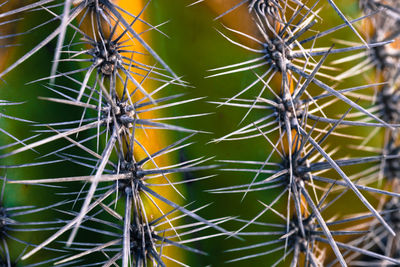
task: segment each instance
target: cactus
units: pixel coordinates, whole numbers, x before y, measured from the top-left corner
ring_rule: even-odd
[[[1,201],[2,241],[1,261],[6,266],[187,266],[260,264],[270,266],[355,266],[373,264],[380,266],[399,264],[398,190],[399,64],[398,30],[400,9],[396,1],[363,0],[337,5],[340,1],[222,0],[186,2],[103,0],[40,0],[26,1],[1,2],[1,54],[12,54],[1,61],[0,77],[3,81],[0,105],[2,141],[0,158],[5,201]],[[13,238],[14,225],[21,226],[23,234]],[[164,25],[165,14],[172,22]],[[13,216],[25,217],[20,223]],[[170,35],[171,39],[166,42],[163,35]],[[23,84],[16,86],[16,76]]]

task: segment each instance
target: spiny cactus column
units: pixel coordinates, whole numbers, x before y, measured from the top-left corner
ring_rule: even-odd
[[[171,94],[161,97],[160,91],[175,86],[187,86],[155,52],[142,35],[150,30],[159,30],[145,21],[143,15],[148,4],[138,1],[132,2],[101,0],[65,1],[61,6],[63,11],[59,14],[57,1],[41,1],[7,12],[3,16],[39,9],[54,17],[45,23],[56,22],[60,25],[41,42],[1,73],[2,77],[18,67],[54,39],[58,39],[54,55],[54,61],[50,76],[36,79],[33,83],[50,80],[48,89],[57,95],[40,99],[80,110],[79,117],[72,121],[37,123],[36,127],[46,127],[40,131],[48,135],[3,154],[0,158],[9,158],[48,144],[52,146],[52,151],[41,157],[57,157],[64,161],[88,167],[91,173],[72,177],[29,179],[13,176],[11,183],[40,185],[58,183],[69,185],[78,182],[86,182],[81,191],[63,192],[65,196],[75,201],[61,204],[73,204],[73,208],[57,209],[70,217],[45,240],[22,255],[22,261],[27,259],[59,240],[68,231],[72,231],[65,242],[65,254],[53,261],[64,266],[99,264],[107,266],[119,264],[125,267],[133,265],[138,266],[177,264],[184,265],[181,250],[202,254],[206,253],[184,244],[214,236],[202,235],[194,237],[188,237],[211,227],[223,233],[228,232],[218,225],[226,221],[229,217],[207,220],[195,213],[207,206],[194,209],[182,204],[181,184],[205,179],[211,176],[179,181],[176,174],[211,169],[216,165],[204,165],[209,159],[199,158],[178,162],[172,160],[172,153],[191,144],[186,142],[194,133],[202,132],[165,123],[170,120],[193,119],[205,114],[192,113],[166,117],[162,115],[163,110],[199,100],[198,98],[182,99],[183,94]],[[173,142],[167,142],[168,138],[164,137],[168,131],[182,132],[189,135]],[[79,232],[85,232],[87,236],[102,232],[102,243],[81,239]],[[65,70],[75,62],[79,62],[80,67],[73,70]],[[59,147],[57,141],[64,139],[70,144]]]
[[[345,158],[338,157],[338,148],[335,144],[339,138],[356,146],[359,142],[359,137],[349,134],[352,128],[364,129],[385,128],[395,131],[396,124],[376,115],[373,108],[367,107],[358,100],[360,94],[352,92],[376,86],[369,85],[338,89],[328,84],[355,77],[366,70],[364,66],[356,65],[343,73],[330,75],[326,73],[338,71],[325,63],[331,53],[342,57],[335,60],[334,64],[352,62],[359,57],[387,47],[393,42],[391,38],[366,42],[352,24],[366,17],[349,21],[337,7],[333,1],[329,1],[332,9],[343,20],[343,24],[321,32],[313,32],[321,22],[321,10],[316,3],[309,3],[259,0],[261,1],[241,1],[226,8],[228,13],[245,5],[253,18],[253,25],[260,32],[255,35],[237,30],[236,22],[230,21],[228,31],[249,41],[252,45],[222,33],[227,40],[257,55],[247,61],[235,62],[230,65],[213,69],[219,73],[211,76],[230,75],[245,71],[252,71],[255,77],[253,82],[225,101],[216,103],[220,105],[245,108],[245,117],[238,121],[244,122],[252,110],[264,110],[266,115],[249,121],[239,129],[215,140],[215,142],[227,141],[234,142],[260,137],[271,147],[271,153],[267,154],[264,161],[257,161],[245,154],[241,160],[226,160],[233,166],[224,170],[253,174],[250,183],[214,189],[212,193],[242,193],[244,197],[253,192],[268,192],[276,188],[281,188],[279,194],[269,203],[260,202],[264,208],[235,233],[240,236],[264,235],[281,236],[275,239],[235,249],[229,251],[242,252],[246,256],[236,257],[233,262],[281,252],[280,256],[271,266],[278,265],[287,258],[291,258],[291,266],[303,265],[324,266],[330,262],[333,252],[337,260],[332,261],[346,267],[350,260],[345,258],[351,254],[363,254],[376,259],[398,264],[399,260],[388,255],[373,252],[359,241],[350,242],[369,228],[363,222],[364,216],[352,215],[351,219],[330,220],[324,215],[328,208],[335,211],[341,219],[345,210],[340,209],[340,198],[348,191],[352,191],[354,202],[364,205],[388,235],[396,235],[390,223],[365,196],[365,191],[398,198],[399,194],[368,186],[379,179],[378,173],[364,177],[345,167],[369,163],[379,164],[383,160],[398,161],[399,155],[360,157],[354,157],[349,150]],[[332,35],[347,27],[362,43],[357,45],[345,40],[340,42],[351,46],[341,48],[319,48],[318,43],[327,35]],[[269,211],[274,213],[284,221],[280,224],[270,224],[265,214]],[[352,221],[359,221],[360,228],[355,229],[345,225]],[[274,206],[286,197],[285,209],[281,210]],[[262,228],[254,232],[244,232],[253,225]],[[342,104],[347,104],[347,111],[338,114]],[[279,76],[278,82],[273,82],[274,76]],[[350,51],[358,54],[347,56]],[[327,243],[330,248],[326,253]],[[253,99],[244,97],[252,95]]]

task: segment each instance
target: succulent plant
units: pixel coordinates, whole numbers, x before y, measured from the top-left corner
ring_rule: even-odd
[[[1,173],[6,201],[1,196],[0,219],[0,266],[187,266],[220,265],[223,260],[229,265],[243,266],[245,261],[272,266],[383,266],[400,264],[398,252],[399,146],[399,34],[400,8],[396,1],[363,0],[358,2],[282,0],[220,0],[187,2],[102,0],[51,0],[21,1],[0,2],[0,55],[10,54],[1,61],[0,129],[3,139],[0,147]],[[171,18],[171,40],[164,40],[163,11]],[[22,82],[14,89],[15,76]],[[17,237],[10,235],[12,231],[24,233]],[[21,222],[14,218],[25,217]]]

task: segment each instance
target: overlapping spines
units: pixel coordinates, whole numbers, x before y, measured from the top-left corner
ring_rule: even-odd
[[[232,234],[218,226],[230,218],[207,220],[196,214],[199,209],[192,210],[181,204],[158,188],[167,188],[177,196],[181,195],[178,185],[212,177],[208,176],[185,181],[176,180],[171,174],[198,171],[220,167],[212,164],[203,165],[207,158],[199,158],[176,163],[159,159],[169,157],[170,153],[186,146],[189,137],[156,147],[148,141],[157,140],[166,130],[189,134],[199,132],[178,126],[181,119],[194,118],[205,114],[165,116],[153,112],[201,99],[182,99],[183,95],[176,94],[160,97],[158,92],[175,85],[185,85],[141,38],[141,32],[159,29],[145,22],[140,15],[132,15],[110,0],[47,1],[43,0],[0,16],[6,17],[25,11],[43,10],[54,17],[44,23],[58,22],[60,26],[43,41],[0,75],[2,77],[54,39],[58,38],[52,71],[49,76],[35,81],[51,80],[49,89],[58,95],[41,99],[81,109],[80,116],[71,121],[41,122],[36,124],[41,135],[5,146],[20,146],[11,152],[0,156],[6,158],[47,144],[56,146],[44,156],[43,166],[60,160],[88,167],[92,174],[83,176],[18,181],[30,184],[86,182],[86,186],[79,192],[64,193],[76,199],[76,211],[59,210],[71,217],[46,241],[29,252],[26,257],[55,241],[61,234],[74,228],[92,233],[100,231],[107,240],[101,243],[78,241],[72,236],[64,243],[71,246],[65,258],[52,261],[62,266],[91,266],[88,256],[102,256],[95,264],[104,265],[152,265],[185,264],[164,253],[165,248],[173,246],[197,253],[203,253],[183,244],[212,236],[206,236],[185,240],[177,237],[211,227],[231,236],[274,235],[275,239],[231,250],[249,252],[247,257],[236,257],[232,262],[280,252],[279,264],[292,256],[291,266],[304,264],[318,266],[341,264],[362,264],[362,257],[374,258],[373,263],[399,263],[396,255],[376,250],[355,237],[378,233],[381,238],[379,245],[393,239],[392,234],[398,230],[385,206],[382,211],[366,194],[381,195],[395,199],[400,195],[376,186],[380,166],[385,177],[397,181],[398,146],[395,138],[398,126],[397,91],[397,58],[392,40],[398,33],[388,34],[382,32],[365,42],[355,29],[354,23],[382,14],[388,15],[388,19],[395,19],[396,9],[386,7],[389,1],[364,1],[365,7],[374,10],[361,18],[349,21],[332,0],[327,0],[344,24],[317,33],[320,18],[319,1],[240,0],[218,18],[245,4],[259,35],[255,36],[235,30],[235,25],[228,25],[227,30],[239,35],[240,41],[224,35],[230,42],[258,54],[254,59],[215,69],[213,76],[247,71],[255,78],[246,88],[216,103],[226,106],[244,108],[243,127],[212,142],[235,141],[261,137],[271,148],[261,161],[247,154],[240,160],[223,160],[223,170],[250,174],[250,180],[242,184],[216,188],[212,193],[254,193],[276,188],[280,194],[267,204],[262,201],[263,210],[250,220],[236,219],[245,225]],[[348,218],[331,219],[324,212],[328,206],[342,212],[340,205],[335,200],[350,190],[371,212],[365,215],[352,215]],[[340,48],[319,47],[321,38],[346,27],[357,34],[362,43]],[[362,73],[377,66],[385,80],[378,79],[375,84],[356,86],[337,83]],[[261,222],[267,212],[272,211],[284,220],[277,231],[244,232],[253,226],[272,226],[267,222]],[[388,138],[384,149],[366,146],[381,128],[386,130]],[[359,92],[381,85],[383,90],[377,92],[376,107],[364,102],[373,98]],[[338,64],[354,62],[365,55],[369,58],[351,68]],[[255,253],[258,247],[279,244],[283,246]],[[276,211],[275,204],[286,198],[284,212]],[[153,62],[141,62],[143,50],[149,52]],[[184,217],[195,221],[176,226],[173,222]],[[337,142],[346,142],[357,151],[348,151]],[[139,22],[147,26],[146,30],[136,32],[135,25]],[[64,71],[73,62],[81,64],[78,69]],[[364,220],[375,218],[373,227],[368,229]],[[336,54],[341,58],[333,60],[334,67],[325,63]],[[154,218],[148,214],[150,206],[157,207]],[[358,228],[347,228],[349,222],[360,222]],[[54,141],[64,139],[69,143],[60,147]],[[358,152],[377,152],[371,156],[359,156]],[[57,7],[65,8],[62,15],[55,13]],[[67,40],[68,31],[73,31],[74,38]],[[65,80],[72,82],[73,86],[63,85]],[[360,51],[347,57],[344,53]],[[336,254],[336,260],[331,261],[332,252]],[[105,213],[110,220],[101,219]],[[367,167],[359,172],[359,165]],[[140,52],[135,50],[139,46],[144,49]]]
[[[267,65],[268,69],[260,74],[255,74],[256,78],[255,81],[235,95],[221,104],[227,104],[245,93],[260,83],[262,88],[259,92],[257,98],[253,100],[253,107],[260,96],[272,90],[270,82],[275,76],[282,77],[282,84],[275,94],[279,94],[285,101],[293,101],[304,97],[307,93],[306,88],[312,83],[318,86],[329,95],[332,95],[380,123],[388,127],[389,125],[378,117],[353,101],[342,92],[336,90],[316,77],[319,76],[339,81],[345,77],[336,78],[321,71],[325,68],[323,64],[328,54],[336,54],[383,46],[392,42],[392,40],[345,48],[333,49],[322,48],[322,49],[315,48],[313,44],[310,48],[304,48],[303,45],[333,32],[345,26],[346,24],[340,26],[301,40],[302,35],[310,29],[316,22],[314,13],[301,16],[300,12],[296,12],[292,18],[292,20],[278,28],[276,36],[272,35],[256,21],[262,40],[238,31],[229,28],[227,29],[252,41],[260,46],[260,49],[255,49],[235,41],[224,35],[229,41],[246,49],[251,52],[260,54],[260,56],[245,62],[238,63],[210,70],[219,72],[208,77],[212,77],[246,71],[254,71]],[[313,57],[324,56],[317,64],[311,62]],[[298,21],[294,27],[290,27],[294,20],[298,15]],[[347,78],[358,73],[348,73]],[[250,107],[245,118],[253,108]],[[291,96],[291,90],[295,90],[293,94]]]
[[[398,102],[400,65],[399,64],[399,41],[400,37],[398,29],[400,18],[400,6],[398,1],[372,1],[362,0],[360,5],[364,13],[378,12],[371,17],[366,25],[368,35],[377,40],[382,40],[391,38],[396,41],[387,47],[374,51],[370,56],[372,62],[377,74],[375,79],[387,83],[378,88],[377,97],[375,103],[378,108],[378,114],[387,121],[393,123],[397,123],[399,113]],[[398,236],[390,236],[382,230],[380,225],[373,222],[370,227],[371,232],[375,233],[375,236],[369,235],[366,239],[364,246],[368,246],[373,250],[388,256],[398,259],[399,255],[395,252],[398,246]],[[386,188],[389,188],[395,192],[399,192],[398,171],[399,159],[382,160],[381,166],[380,179],[385,178]],[[396,217],[398,205],[398,198],[381,198],[381,208],[387,221],[398,235],[399,231]],[[386,129],[383,140],[383,144],[382,155],[399,155],[398,145],[399,139],[399,133],[398,129]],[[385,261],[373,261],[373,264],[380,266],[386,266],[391,265]],[[371,259],[363,257],[358,264],[362,264]],[[353,254],[353,259],[357,256]]]
[[[126,30],[132,38],[136,40],[149,54],[177,79],[179,79],[170,68],[135,30],[132,26],[136,23],[142,23],[148,25],[152,29],[156,29],[140,17],[147,5],[144,6],[142,11],[137,15],[132,14],[119,7],[110,0],[82,0],[74,1],[68,0],[63,3],[64,7],[64,14],[57,14],[51,10],[59,6],[56,0],[42,0],[1,14],[0,18],[7,17],[14,14],[19,14],[28,11],[34,11],[36,10],[47,11],[55,17],[44,23],[45,24],[55,21],[61,21],[60,25],[41,42],[1,73],[0,77],[2,77],[22,63],[41,49],[53,39],[58,38],[54,59],[54,63],[51,75],[55,75],[57,68],[67,29],[71,27],[73,31],[83,33],[72,23],[75,19],[79,19],[78,27],[87,27],[88,31],[85,33],[91,35],[92,39],[100,38],[100,42],[108,38],[107,33],[110,34],[115,25]],[[132,18],[132,22],[128,22],[124,17],[127,15]],[[37,26],[33,26],[30,31],[34,31]],[[71,9],[71,4],[75,5]]]
[[[170,166],[157,166],[155,169],[144,166],[150,165],[159,156],[169,156],[168,154],[186,145],[184,142],[188,138],[184,138],[150,156],[139,161],[132,158],[132,154],[128,152],[126,158],[117,163],[109,163],[116,169],[105,169],[103,174],[99,179],[99,183],[113,184],[106,186],[99,186],[99,190],[96,190],[96,200],[91,204],[82,220],[87,221],[96,220],[97,210],[94,215],[91,215],[92,211],[101,207],[105,209],[101,212],[106,212],[112,215],[123,223],[127,227],[133,222],[137,223],[136,227],[149,227],[150,218],[157,215],[162,217],[156,221],[166,220],[171,228],[170,230],[185,228],[184,226],[180,225],[174,227],[171,222],[178,219],[169,219],[168,216],[172,210],[182,213],[179,218],[186,217],[190,217],[197,221],[193,223],[194,226],[203,225],[203,227],[197,227],[189,232],[196,232],[211,227],[218,229],[223,232],[227,232],[217,224],[230,218],[225,218],[207,221],[195,213],[197,210],[191,211],[186,208],[175,203],[155,191],[156,187],[169,187],[209,178],[212,177],[202,177],[196,178],[186,181],[173,181],[169,176],[175,173],[194,172],[215,167],[214,165],[203,166],[199,165],[206,160],[202,159],[196,159]],[[66,183],[82,181],[87,182],[93,182],[95,175],[90,176],[72,177],[64,177],[51,179],[29,180],[13,181],[17,183],[31,184]],[[48,244],[59,238],[62,234],[71,229],[76,222],[79,214],[76,212],[76,217],[70,221],[63,227],[41,244],[28,253],[26,257],[34,254]],[[123,245],[124,256],[117,257],[124,259],[124,262],[130,260],[138,262],[130,253],[126,254],[128,250],[128,244],[119,242],[118,244]],[[116,206],[119,200],[125,203],[124,209],[125,214],[121,215],[116,211],[112,211],[112,208],[105,208],[104,207]],[[179,244],[185,240],[175,242],[166,240],[165,246],[175,245],[187,249]],[[129,231],[125,228],[123,238],[126,239]],[[169,211],[164,209],[162,203],[169,207]],[[98,231],[94,227],[91,231]],[[198,239],[208,238],[203,236]],[[79,158],[73,161],[83,160]],[[151,210],[157,209],[157,213]],[[109,245],[116,245],[115,242]],[[162,245],[158,248],[162,250]],[[78,196],[81,192],[76,193]],[[138,217],[138,221],[134,220]]]
[[[120,260],[127,261],[131,264],[147,266],[153,264],[164,266],[175,263],[181,266],[187,266],[186,264],[168,255],[165,251],[172,246],[197,254],[206,255],[206,253],[195,248],[190,247],[190,243],[200,240],[213,237],[216,235],[202,235],[191,238],[187,236],[202,232],[210,227],[202,222],[182,223],[187,214],[181,213],[176,209],[172,209],[168,212],[154,219],[140,216],[146,213],[138,214],[133,210],[130,219],[127,214],[123,217],[119,215],[111,206],[107,211],[109,216],[113,220],[101,220],[88,216],[87,221],[93,223],[102,224],[104,236],[106,241],[104,243],[84,242],[76,242],[71,248],[73,255],[65,258],[57,262],[58,265],[64,263],[69,266],[75,266],[77,260],[82,264],[87,262],[87,256],[94,255],[98,255],[98,261],[94,264],[113,264]],[[230,219],[228,218],[213,219],[209,221],[218,225]],[[98,231],[97,227],[87,227],[83,226],[83,231],[96,232]],[[134,200],[126,198],[126,202],[133,201],[134,206],[141,205]],[[204,206],[191,211],[195,213],[206,207]],[[180,220],[179,226],[174,225]]]
[[[211,70],[220,72],[210,76],[217,76],[245,71],[251,71],[256,77],[255,81],[232,97],[216,103],[222,105],[248,109],[241,122],[246,121],[251,110],[257,110],[261,117],[254,118],[239,129],[213,141],[215,142],[245,140],[250,138],[261,137],[270,144],[271,152],[265,157],[265,161],[256,161],[250,157],[237,160],[222,160],[230,165],[222,170],[248,173],[253,176],[251,182],[241,185],[234,185],[210,190],[214,193],[242,193],[261,192],[281,188],[280,193],[268,204],[263,203],[265,208],[234,233],[240,236],[244,229],[254,224],[263,223],[260,218],[268,211],[285,215],[287,233],[289,233],[292,218],[302,223],[309,213],[314,213],[314,221],[321,230],[321,234],[342,266],[346,266],[346,254],[340,249],[352,246],[339,241],[333,236],[334,232],[328,224],[329,220],[321,215],[319,200],[327,198],[328,203],[339,192],[353,191],[355,195],[379,222],[389,235],[396,234],[391,226],[361,191],[398,197],[396,193],[376,188],[372,184],[379,179],[377,168],[381,162],[398,161],[398,155],[393,153],[367,157],[353,157],[351,153],[342,159],[337,157],[338,147],[333,148],[330,140],[346,139],[356,146],[363,135],[348,134],[352,127],[362,127],[366,129],[385,128],[395,132],[398,125],[396,121],[388,120],[376,113],[377,107],[366,106],[357,99],[362,95],[356,92],[382,84],[358,86],[341,90],[329,85],[333,81],[339,82],[344,79],[354,77],[367,70],[364,65],[357,65],[336,75],[328,74],[339,70],[326,65],[325,61],[329,55],[337,54],[342,57],[333,61],[334,64],[350,62],[360,57],[379,53],[380,59],[393,42],[390,36],[367,43],[350,23],[365,19],[371,14],[349,22],[333,2],[329,1],[334,10],[341,16],[345,23],[322,32],[310,33],[318,24],[320,10],[314,10],[319,2],[310,3],[310,7],[299,5],[287,12],[290,16],[283,13],[290,6],[284,6],[279,9],[267,8],[265,1],[257,1],[249,6],[249,10],[254,16],[255,27],[259,30],[259,36],[250,36],[246,33],[237,31],[234,26],[224,27],[241,38],[249,40],[261,48],[257,48],[223,35],[227,40],[250,51],[262,55],[254,59]],[[351,28],[365,44],[354,44],[344,48],[318,48],[319,39],[342,28]],[[345,167],[372,163],[376,165],[360,176],[356,173],[349,174],[343,171]],[[299,254],[303,254],[308,259],[314,252],[312,248],[301,250],[297,248],[292,266],[297,266]],[[343,113],[331,113],[332,106],[339,107],[340,102],[347,104],[349,109]],[[250,250],[258,245],[248,245],[248,255],[239,259],[246,259],[255,256],[268,255],[270,251],[251,254]],[[286,209],[282,212],[275,210],[272,206],[284,199],[287,194]],[[253,99],[242,97],[258,84],[261,88]],[[305,236],[304,224],[298,223],[299,232]],[[366,249],[360,249],[367,254],[375,254]],[[285,251],[281,261],[288,256]],[[346,52],[358,52],[347,56]],[[383,258],[383,254],[376,254],[378,258]],[[318,62],[314,58],[323,56]],[[279,80],[273,83],[273,76]],[[280,157],[280,163],[273,160]],[[271,12],[279,12],[272,17]],[[318,264],[326,264],[326,260]]]
[[[171,247],[206,254],[183,244],[213,237],[215,234],[179,239],[209,228],[220,231],[217,235],[230,233],[218,225],[231,218],[207,220],[195,213],[200,209],[190,210],[180,203],[184,195],[178,190],[179,185],[213,177],[209,176],[180,181],[175,175],[187,172],[194,172],[218,167],[212,164],[204,165],[210,159],[202,157],[174,163],[170,154],[191,144],[186,142],[191,135],[180,139],[170,144],[163,144],[165,130],[192,134],[202,132],[185,128],[168,122],[194,118],[206,114],[178,114],[172,117],[160,115],[164,109],[196,101],[201,98],[182,99],[184,94],[166,94],[164,88],[177,85],[187,86],[152,49],[142,37],[142,33],[151,30],[160,31],[141,18],[147,4],[135,15],[109,0],[84,0],[59,3],[55,1],[41,1],[4,14],[4,16],[37,9],[50,14],[52,18],[44,23],[56,22],[61,24],[41,42],[0,74],[2,77],[38,51],[53,39],[58,38],[51,75],[33,82],[51,81],[46,87],[58,97],[40,97],[45,100],[81,110],[79,117],[71,121],[41,122],[36,124],[41,134],[39,138],[0,156],[6,158],[46,145],[53,145],[52,150],[41,157],[46,158],[58,157],[63,161],[75,163],[89,168],[92,174],[70,177],[48,178],[26,180],[29,176],[12,183],[37,184],[86,182],[80,191],[65,194],[75,198],[75,205],[80,211],[61,210],[74,218],[62,221],[63,225],[39,245],[27,251],[22,259],[27,259],[53,243],[65,232],[73,230],[65,244],[74,248],[84,243],[75,243],[78,229],[107,233],[105,237],[119,237],[118,241],[98,245],[86,241],[85,246],[93,246],[89,251],[67,255],[61,260],[55,260],[59,265],[89,264],[85,256],[96,252],[108,254],[109,250],[116,252],[108,261],[103,262],[106,266],[115,264],[143,266],[150,264],[166,266],[165,260],[185,265],[164,251]],[[98,214],[109,214],[114,223],[120,225],[113,234],[85,224],[101,221]],[[76,62],[82,65],[77,69],[65,71],[63,67]],[[188,217],[192,222],[175,226],[178,219]],[[57,14],[53,8],[63,5],[63,14]],[[137,24],[143,24],[147,28],[137,31]],[[56,141],[68,141],[60,147]],[[179,213],[178,217],[170,218],[171,213]],[[72,31],[72,38],[68,40],[68,31]],[[125,204],[121,210],[119,201]],[[73,85],[64,85],[64,80]],[[31,31],[35,30],[39,26],[32,27]],[[154,226],[162,226],[156,230]],[[163,97],[159,96],[162,89]]]
[[[0,201],[0,263],[6,266],[17,266],[21,261],[23,255],[27,249],[36,247],[37,245],[31,242],[32,236],[25,235],[21,237],[20,233],[28,232],[32,233],[37,232],[41,233],[51,231],[62,223],[58,220],[49,220],[33,221],[27,220],[31,215],[40,214],[46,210],[56,208],[64,204],[65,202],[59,202],[43,207],[37,207],[32,205],[20,206],[10,206],[6,204],[6,199],[9,194],[6,189],[7,177],[1,177],[2,183]],[[36,262],[33,264],[25,264],[30,267],[37,266],[46,266],[62,258],[61,254],[66,252],[64,250],[52,248],[45,248],[46,251],[50,251],[57,254],[58,252],[58,257],[49,259],[42,255],[41,260]]]
[[[275,205],[285,199],[287,210],[283,213],[289,216],[292,214],[300,221],[304,220],[304,210],[307,206],[316,215],[316,219],[322,230],[321,234],[331,246],[336,253],[338,259],[342,258],[342,264],[344,262],[335,240],[328,226],[328,219],[324,218],[317,209],[320,199],[326,199],[330,191],[337,192],[345,192],[353,186],[359,190],[356,194],[362,199],[360,191],[395,197],[400,197],[395,193],[375,188],[367,185],[377,180],[378,172],[376,171],[371,174],[365,173],[361,177],[357,174],[349,177],[349,181],[342,181],[332,178],[329,171],[336,169],[317,152],[308,141],[309,136],[298,138],[303,141],[296,142],[294,149],[291,164],[287,154],[277,151],[275,146],[274,150],[282,157],[280,165],[268,160],[275,157],[269,155],[265,162],[232,160],[226,161],[222,161],[234,166],[222,170],[249,173],[254,173],[254,177],[250,183],[236,186],[232,186],[211,190],[212,193],[244,193],[242,194],[261,192],[275,191],[280,189],[281,192],[269,204],[263,203],[264,207],[256,216],[237,231],[236,234],[240,236],[244,229],[256,222],[260,222],[261,216],[272,210],[276,213]],[[340,168],[347,166],[356,166],[360,164],[367,164],[373,162],[378,166],[382,159],[395,162],[400,158],[396,155],[391,158],[386,158],[382,156],[375,156],[362,158],[342,159],[335,159],[335,164]],[[381,221],[386,219],[376,211],[373,212],[374,216],[381,217]],[[327,153],[333,157],[335,151],[333,150],[325,153]],[[322,135],[317,141],[322,141],[326,136]],[[328,201],[333,197],[330,195]],[[294,136],[295,141],[298,137]]]
[[[258,231],[237,233],[240,236],[250,236],[255,235],[264,237],[265,241],[255,244],[232,249],[226,252],[249,251],[249,255],[233,259],[229,262],[234,262],[264,256],[271,254],[279,255],[276,261],[270,264],[277,267],[285,261],[289,261],[290,266],[335,266],[340,259],[336,259],[330,262],[331,257],[325,246],[330,243],[323,232],[323,227],[318,223],[317,219],[318,215],[311,211],[303,219],[300,224],[297,217],[287,219],[285,215],[274,209],[272,209],[276,216],[281,217],[282,223],[250,222],[257,226]],[[331,219],[326,223],[331,229],[331,235],[336,239],[340,239],[334,242],[346,258],[345,263],[353,264],[354,255],[368,257],[375,262],[385,262],[389,264],[397,264],[400,262],[392,256],[372,251],[370,246],[365,246],[363,242],[365,235],[373,235],[372,231],[363,229],[369,223],[370,215],[361,214],[342,219]],[[327,202],[326,196],[323,196],[318,204],[318,213],[325,211],[333,202]],[[356,226],[345,227],[350,222],[359,224]],[[355,240],[349,242],[339,241],[348,239],[350,237]],[[286,224],[289,220],[289,226]]]

